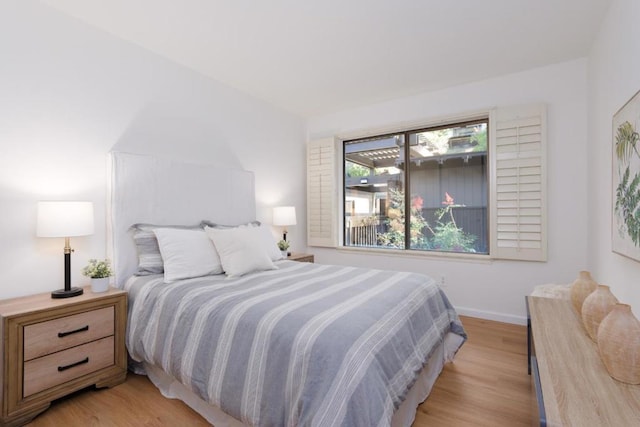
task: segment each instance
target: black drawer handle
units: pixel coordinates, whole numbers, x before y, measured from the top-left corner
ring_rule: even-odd
[[[81,332],[90,330],[89,329],[89,325],[87,325],[85,326],[75,330],[64,332],[59,332],[58,335],[59,338],[62,338],[66,336]]]
[[[58,371],[61,372],[68,369],[72,368],[79,365],[85,364],[89,362],[89,358],[87,356],[86,358],[80,361],[64,366],[58,366]]]

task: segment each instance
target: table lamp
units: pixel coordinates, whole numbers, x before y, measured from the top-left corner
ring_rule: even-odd
[[[273,207],[273,225],[278,226],[283,226],[283,240],[286,241],[287,231],[286,227],[292,225],[296,225],[296,214],[294,206],[284,206],[280,207]]]
[[[52,298],[66,298],[81,295],[83,292],[83,288],[71,287],[71,253],[73,250],[70,246],[70,237],[91,235],[94,231],[94,219],[93,206],[92,202],[70,201],[39,201],[37,208],[37,237],[65,237],[64,255],[65,273],[65,280],[64,289],[60,289],[52,292]]]

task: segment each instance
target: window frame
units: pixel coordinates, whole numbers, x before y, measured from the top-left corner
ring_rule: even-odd
[[[485,165],[487,193],[485,199],[486,211],[491,212],[491,197],[490,193],[491,183],[491,153],[489,141],[491,120],[488,112],[481,115],[476,115],[472,118],[442,120],[433,125],[426,124],[385,133],[349,138],[340,138],[341,150],[341,171],[340,188],[341,200],[340,225],[342,230],[339,240],[339,249],[370,251],[378,251],[382,250],[399,254],[410,253],[456,257],[463,256],[473,258],[491,258],[491,220],[490,215],[486,214],[486,238],[488,249],[486,253],[444,251],[440,250],[427,250],[411,248],[411,233],[407,232],[411,226],[411,215],[405,214],[404,223],[404,248],[395,248],[368,246],[349,246],[345,244],[347,231],[345,226],[346,212],[346,186],[345,179],[347,172],[346,168],[347,158],[346,148],[348,144],[369,139],[382,139],[386,137],[402,136],[405,140],[402,148],[406,166],[403,171],[402,175],[403,191],[405,195],[410,194],[411,182],[411,161],[405,160],[410,158],[410,135],[425,132],[429,132],[456,127],[461,127],[484,123],[486,127],[487,148]],[[404,197],[404,212],[410,212],[411,207],[411,197]]]
[[[495,260],[509,260],[539,262],[547,262],[548,229],[547,224],[547,107],[543,102],[515,106],[499,107],[426,120],[404,122],[380,127],[313,136],[307,143],[307,245],[313,247],[324,247],[346,252],[359,252],[371,255],[442,259],[455,259],[455,261],[488,262]],[[488,154],[489,162],[489,235],[490,255],[447,252],[423,251],[407,249],[400,251],[393,249],[344,246],[344,216],[344,189],[344,170],[343,141],[371,137],[384,134],[395,134],[408,129],[430,128],[451,123],[484,119],[489,114]]]

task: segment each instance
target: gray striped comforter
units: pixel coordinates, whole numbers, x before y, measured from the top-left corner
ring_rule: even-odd
[[[164,284],[161,276],[134,277],[126,284],[130,295],[127,345],[132,359],[153,363],[180,381],[205,400],[247,424],[257,426],[366,426],[389,425],[394,410],[398,407],[434,348],[449,331],[465,336],[461,323],[446,297],[430,278],[417,274],[283,261],[278,263],[279,269],[252,274],[236,279],[214,276]]]

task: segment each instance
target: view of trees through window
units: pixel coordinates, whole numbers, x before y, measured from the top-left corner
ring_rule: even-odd
[[[344,246],[352,246],[488,254],[487,123],[487,119],[435,128],[416,130],[344,142],[344,191]]]

